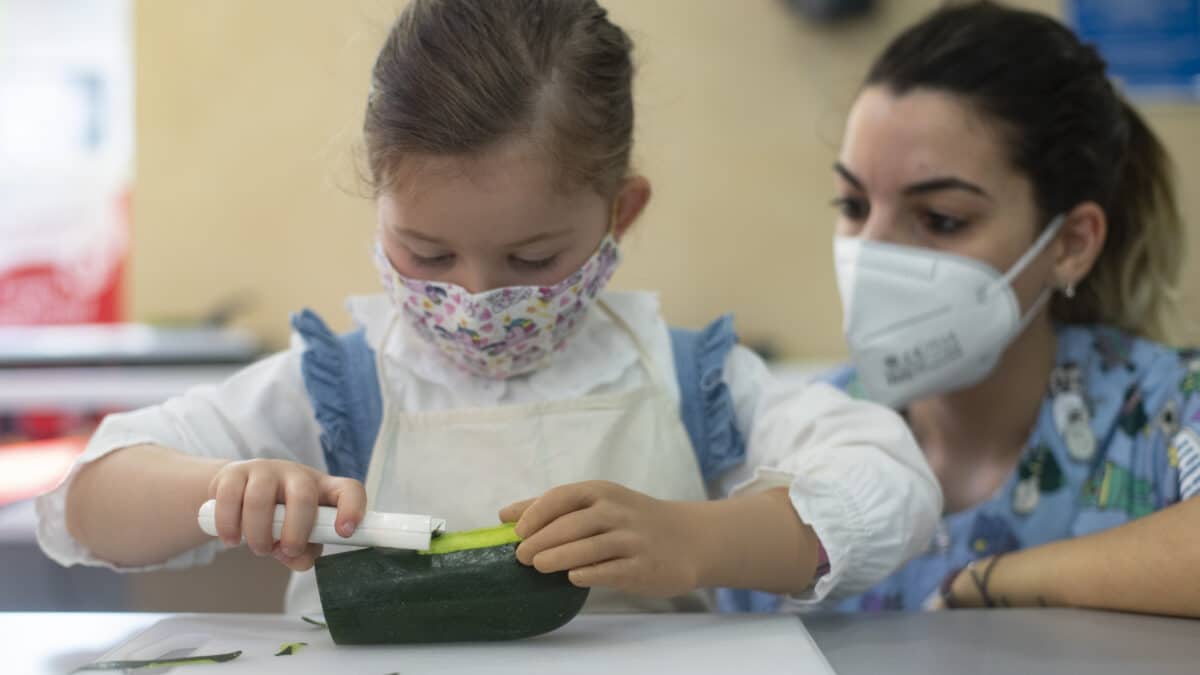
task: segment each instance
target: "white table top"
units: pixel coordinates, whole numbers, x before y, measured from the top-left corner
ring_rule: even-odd
[[[340,647],[333,644],[327,631],[302,622],[299,618],[274,615],[22,614],[0,614],[0,643],[3,647],[2,672],[35,675],[66,672],[96,660],[152,659],[173,656],[212,654],[241,650],[243,655],[228,663],[149,670],[153,673],[211,673],[215,675],[303,675],[310,673],[420,674],[486,673],[490,674],[581,673],[633,675],[637,673],[705,675],[728,675],[739,672],[833,674],[796,616],[650,615],[584,615],[553,633],[522,641],[474,644]],[[303,641],[309,644],[293,656],[275,656],[284,644]]]
[[[168,635],[185,636],[220,626],[234,635],[258,634],[265,646],[284,641],[306,640],[311,645],[295,657],[252,657],[248,650],[238,661],[212,666],[146,672],[230,674],[283,672],[294,675],[310,672],[437,673],[472,672],[483,662],[480,672],[535,672],[533,662],[551,672],[654,673],[658,675],[708,673],[739,675],[779,672],[821,673],[821,665],[808,669],[804,659],[814,659],[809,633],[838,675],[1022,675],[1048,673],[1059,675],[1197,674],[1200,621],[1195,621],[1073,610],[983,610],[912,614],[806,616],[802,623],[794,617],[688,615],[582,616],[556,633],[529,641],[488,645],[351,648],[332,647],[325,632],[277,615],[207,615],[0,613],[0,647],[6,658],[0,672],[34,675],[65,672],[106,655],[126,655],[129,650],[171,651]],[[392,669],[359,670],[384,662]]]

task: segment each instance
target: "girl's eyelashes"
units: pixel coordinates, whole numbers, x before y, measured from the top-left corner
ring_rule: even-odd
[[[453,263],[455,258],[454,254],[443,254],[435,256],[422,256],[410,251],[409,256],[414,264],[421,267],[432,268],[441,268],[446,267]]]
[[[558,254],[547,257],[538,259],[527,259],[516,256],[511,256],[510,260],[514,267],[526,270],[533,270],[533,271],[546,269],[552,266],[558,260]]]
[[[455,254],[444,254],[433,256],[423,256],[409,251],[409,257],[415,266],[430,269],[446,268],[454,264],[456,258]],[[542,270],[552,267],[560,257],[557,254],[543,258],[529,259],[510,255],[510,263],[513,267],[521,270],[532,271]]]

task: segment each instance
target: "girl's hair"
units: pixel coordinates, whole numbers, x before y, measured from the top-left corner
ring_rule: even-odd
[[[1171,340],[1175,291],[1182,263],[1184,230],[1176,202],[1171,160],[1161,143],[1134,108],[1117,93],[1106,75],[1106,64],[1093,47],[1082,43],[1070,30],[1049,17],[983,1],[954,4],[936,11],[897,37],[873,64],[865,84],[885,86],[899,95],[918,88],[942,91],[962,97],[999,130],[1013,166],[1030,178],[1043,224],[1083,202],[1094,201],[1104,209],[1108,222],[1107,240],[1094,267],[1078,287],[1076,298],[1055,297],[1050,313],[1056,320],[1073,323],[1102,322],[1160,341]]]
[[[394,185],[399,165],[410,156],[472,156],[512,137],[527,136],[554,163],[561,188],[590,186],[606,196],[615,192],[629,170],[633,125],[631,41],[623,30],[611,22],[596,0],[412,0],[392,27],[374,65],[363,129],[371,182],[377,193]]]

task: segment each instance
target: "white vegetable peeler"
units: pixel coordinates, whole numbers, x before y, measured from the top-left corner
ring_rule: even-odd
[[[307,540],[311,543],[418,550],[427,550],[430,546],[432,538],[444,532],[446,527],[446,521],[432,516],[368,511],[354,532],[350,537],[342,537],[335,529],[336,507],[319,506],[313,528]],[[216,500],[209,500],[202,505],[198,513],[198,525],[206,534],[217,536],[215,521]],[[272,531],[274,540],[279,541],[286,512],[285,505],[276,505],[274,514]]]

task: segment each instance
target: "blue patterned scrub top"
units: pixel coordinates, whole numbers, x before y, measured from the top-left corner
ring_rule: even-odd
[[[943,577],[973,560],[1108,529],[1200,494],[1200,350],[1177,350],[1103,326],[1058,326],[1057,364],[1036,424],[1016,471],[990,499],[970,509],[945,516],[929,550],[865,593],[841,602],[841,611],[920,610],[937,594]],[[844,368],[827,379],[854,395],[862,395],[852,368]]]

